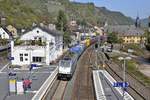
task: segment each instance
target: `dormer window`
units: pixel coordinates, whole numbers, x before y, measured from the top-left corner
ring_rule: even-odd
[[[51,45],[55,44],[51,41],[50,44]]]

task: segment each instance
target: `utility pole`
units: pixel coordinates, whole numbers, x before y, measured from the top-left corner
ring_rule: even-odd
[[[126,82],[126,75],[125,77],[126,71],[126,60],[131,60],[131,57],[119,57],[118,59],[121,61],[123,61],[123,65],[122,63],[123,67],[123,84],[127,83]],[[122,98],[124,100],[125,88],[127,87],[124,86],[122,87],[123,91]]]
[[[95,47],[96,57],[96,61],[95,64],[97,68],[98,66],[98,52],[97,54],[98,50],[98,44],[96,42]]]
[[[125,65],[126,61],[124,58],[123,69],[123,80],[124,84],[126,80],[125,74],[126,68],[125,69],[126,63]],[[123,89],[123,100],[124,100],[125,88],[124,86]]]

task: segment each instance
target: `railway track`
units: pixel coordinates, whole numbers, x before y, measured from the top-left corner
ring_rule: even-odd
[[[92,75],[92,70],[89,65],[90,65],[89,63],[89,59],[87,59],[88,57],[87,52],[89,52],[90,46],[89,49],[88,47],[86,51],[85,49],[85,51],[81,56],[79,61],[78,61],[76,69],[72,78],[70,81],[65,81],[57,80],[57,77],[55,80],[51,88],[49,88],[48,92],[44,99],[42,100],[84,100],[82,99],[81,99],[83,95],[83,93],[85,97],[90,98],[88,99],[84,99],[87,100],[95,100],[94,96],[94,93],[92,81],[91,77],[92,79],[91,73]],[[79,75],[78,74],[83,72],[80,72],[85,70],[85,67],[86,69],[85,73],[82,74],[82,79],[77,77],[79,77]],[[73,95],[75,94],[75,90],[77,90],[80,89],[78,92],[78,96]],[[81,82],[80,86],[78,86],[74,85],[78,82],[79,83]],[[84,64],[86,65],[82,70],[79,68],[82,68]],[[84,81],[86,81],[86,84],[84,84],[85,85],[87,86],[83,86],[83,85]],[[81,90],[87,91],[84,94],[83,91]],[[84,75],[86,75],[86,78],[84,79]],[[77,96],[80,99],[76,99]],[[94,99],[90,99],[92,98],[94,98]],[[76,80],[79,79],[78,81]],[[90,95],[91,94],[93,95]]]
[[[145,89],[147,88],[136,79],[128,73],[126,71],[126,81],[128,81],[130,85],[127,90],[135,99],[136,100],[150,100],[150,94],[149,96],[150,92],[149,89]],[[114,66],[114,65],[111,64],[113,63],[109,64],[111,63],[106,63],[107,67],[105,68],[107,72],[109,72],[117,81],[121,81],[123,80],[122,75],[122,69],[117,65]]]
[[[58,85],[55,91],[55,92],[52,97],[51,100],[63,100],[64,95],[66,88],[66,87],[68,83],[68,81],[59,81]]]
[[[79,69],[77,73],[77,76],[75,80],[73,91],[72,95],[72,99],[70,100],[95,100],[95,96],[93,87],[92,74],[92,69],[90,65],[90,61],[91,62],[89,58],[92,57],[92,51],[90,47],[85,54],[83,56],[79,62]]]
[[[129,86],[127,91],[132,95],[135,100],[137,100],[137,98],[140,100],[145,100],[147,99],[143,99],[145,98],[135,90],[137,89],[135,89],[131,86]],[[107,66],[107,68],[105,68],[107,72],[111,75],[118,81],[122,81],[122,77],[117,74],[113,69]]]

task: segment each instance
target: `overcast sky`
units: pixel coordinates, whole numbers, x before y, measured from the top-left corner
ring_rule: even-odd
[[[85,2],[94,2],[96,6],[103,7],[105,7],[109,9],[109,10],[120,11],[126,15],[126,16],[130,16],[130,17],[134,18],[138,15],[136,14],[139,13],[140,18],[144,18],[150,16],[150,0],[72,0],[70,1]]]

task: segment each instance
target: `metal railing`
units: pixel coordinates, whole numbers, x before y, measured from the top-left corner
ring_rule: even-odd
[[[58,71],[58,66],[54,71],[53,73],[52,71],[52,73],[41,87],[38,91],[33,97],[32,100],[42,100],[46,95],[48,91],[47,90],[52,87],[53,83],[56,78]]]

